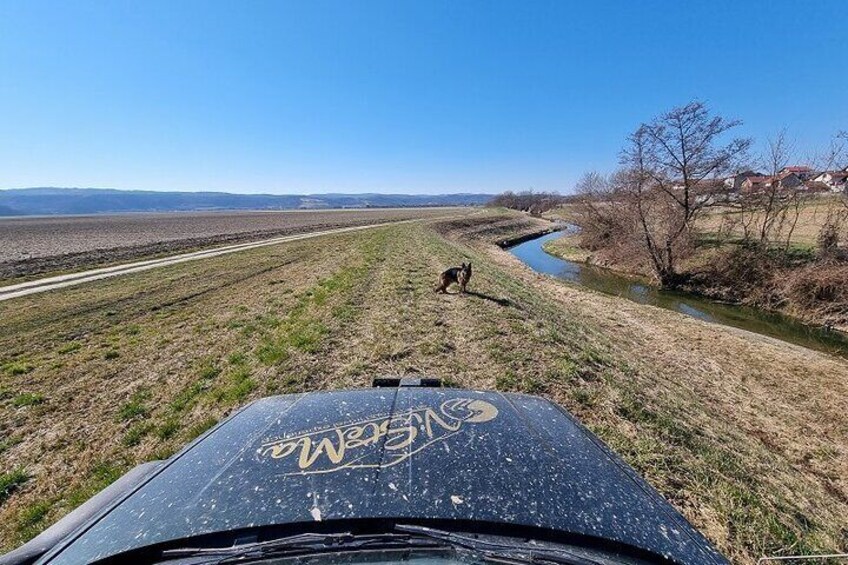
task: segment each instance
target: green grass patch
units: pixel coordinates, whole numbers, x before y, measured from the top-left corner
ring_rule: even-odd
[[[519,376],[515,371],[508,369],[496,377],[495,385],[496,389],[501,391],[518,392],[530,394],[538,394],[544,391],[546,388],[543,382],[532,375],[527,374]]]
[[[127,447],[133,447],[138,445],[146,435],[147,436],[152,431],[154,427],[152,423],[148,422],[138,422],[129,427],[122,440],[122,444]]]
[[[116,359],[120,357],[120,353],[116,350],[114,349],[110,349],[105,352],[103,358],[106,360],[112,360]]]
[[[58,353],[63,355],[71,353],[79,350],[82,346],[81,342],[75,341],[70,341],[58,349]]]
[[[252,379],[250,370],[246,367],[239,367],[229,374],[224,384],[218,388],[212,391],[212,396],[217,402],[227,404],[236,404],[244,400],[256,387],[256,382]]]
[[[156,429],[156,435],[159,439],[164,441],[170,439],[176,435],[180,428],[180,422],[173,416],[166,419],[165,422]]]
[[[22,393],[15,396],[12,402],[13,406],[18,407],[23,407],[37,405],[41,404],[45,402],[45,397],[39,393],[28,393]]]
[[[199,372],[200,374],[200,378],[206,380],[212,380],[218,377],[221,373],[221,369],[214,363],[210,361],[206,361],[201,367]]]
[[[14,446],[19,444],[24,440],[19,436],[15,436],[13,437],[7,437],[1,440],[0,441],[0,455]]]
[[[257,318],[257,322],[259,326],[272,329],[279,327],[282,321],[275,315],[269,314],[265,315],[259,315]]]
[[[255,353],[259,362],[267,366],[271,366],[286,360],[289,356],[285,342],[280,340],[274,339],[270,337],[266,337],[261,342]]]
[[[177,412],[182,412],[195,404],[196,400],[209,385],[205,380],[200,380],[193,383],[181,391],[170,401],[169,406],[172,411]]]
[[[186,433],[188,442],[196,438],[217,424],[218,420],[215,418],[210,416],[198,423],[191,426]]]
[[[228,358],[229,364],[234,365],[243,365],[247,363],[247,357],[244,353],[240,352],[233,352]]]
[[[139,390],[132,395],[129,401],[124,404],[119,408],[118,417],[119,421],[127,421],[146,418],[149,414],[150,410],[146,403],[150,397],[150,393],[145,390]]]
[[[313,353],[317,351],[319,344],[322,339],[328,332],[327,326],[320,322],[311,320],[293,327],[288,331],[288,342],[294,348],[306,353]]]
[[[169,406],[172,412],[181,413],[195,405],[200,396],[211,387],[211,383],[221,375],[222,371],[220,367],[212,361],[208,360],[202,364],[199,370],[199,379],[189,385],[181,391],[170,401]]]
[[[0,474],[0,506],[17,490],[31,478],[22,467],[9,472]]]
[[[109,463],[100,463],[94,467],[82,485],[74,489],[65,497],[65,501],[71,508],[75,508],[121,477],[125,470],[123,467]]]
[[[24,543],[37,535],[48,526],[48,519],[53,509],[60,506],[70,510],[78,506],[112,483],[122,475],[125,469],[110,463],[103,463],[94,467],[89,475],[82,484],[72,489],[62,498],[52,498],[36,502],[22,509],[17,515],[14,528],[20,543]]]
[[[16,376],[26,374],[30,372],[34,369],[34,365],[30,363],[22,361],[13,361],[15,362],[10,362],[3,365],[3,371],[11,376]]]
[[[51,504],[45,500],[37,503],[30,505],[21,510],[17,517],[16,526],[16,530],[21,541],[28,541],[44,530],[47,525],[45,522],[51,508]]]

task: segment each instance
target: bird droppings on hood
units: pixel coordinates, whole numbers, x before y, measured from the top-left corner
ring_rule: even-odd
[[[50,565],[69,565],[92,561],[145,545],[246,527],[314,522],[349,524],[361,519],[419,520],[427,519],[476,521],[500,526],[520,525],[595,537],[633,546],[680,563],[727,564],[666,501],[567,413],[540,397],[460,390],[401,387],[392,394],[368,390],[287,395],[257,400],[166,463],[158,473],[109,512],[99,517],[52,561]]]
[[[314,520],[319,522],[322,521],[322,516],[321,511],[318,507],[314,507],[309,511],[312,516]]]

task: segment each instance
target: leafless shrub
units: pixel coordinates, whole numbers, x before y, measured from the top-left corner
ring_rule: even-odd
[[[781,298],[773,286],[773,279],[777,271],[781,268],[779,262],[773,254],[768,253],[757,247],[743,245],[730,248],[718,254],[688,281],[698,292],[719,300],[744,303],[770,308],[779,306]]]
[[[784,249],[788,249],[800,215],[804,192],[803,185],[791,186],[781,178],[780,173],[792,162],[794,154],[793,144],[788,140],[787,133],[784,128],[773,138],[769,139],[767,152],[760,160],[770,180],[763,189],[742,193],[734,205],[738,209],[744,243],[750,247],[758,247],[764,252],[779,243]]]
[[[820,229],[817,239],[817,252],[819,257],[825,259],[846,259],[848,252],[842,246],[848,237],[848,208],[840,207],[831,207],[825,220]]]
[[[781,277],[774,279],[780,293],[791,306],[790,313],[807,320],[816,320],[829,326],[845,326],[848,322],[848,264],[842,262],[818,261],[807,266],[783,273]]]

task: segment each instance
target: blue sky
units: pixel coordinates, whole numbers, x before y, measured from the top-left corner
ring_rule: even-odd
[[[786,126],[802,154],[819,149],[838,129],[848,129],[848,2],[645,1],[385,2],[346,1],[258,2],[2,0],[0,9],[0,187],[85,186],[165,190],[223,190],[235,192],[457,192],[533,188],[568,192],[584,170],[614,168],[623,139],[643,120],[698,97],[716,111],[745,121],[739,132],[761,140]]]

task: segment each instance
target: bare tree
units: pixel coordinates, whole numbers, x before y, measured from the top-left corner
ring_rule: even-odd
[[[581,226],[580,239],[581,247],[598,252],[597,259],[637,270],[647,263],[653,268],[653,262],[643,242],[643,233],[639,225],[639,216],[635,212],[635,203],[638,196],[631,191],[632,186],[628,181],[626,172],[622,170],[610,176],[602,175],[594,172],[586,174],[577,185],[577,204],[575,208],[575,220]]]
[[[833,200],[827,211],[827,215],[818,235],[818,250],[820,256],[831,259],[840,257],[839,249],[841,243],[848,239],[848,188],[846,188],[839,197]],[[834,136],[827,151],[819,160],[818,168],[823,171],[834,170],[845,170],[848,165],[848,131],[841,131]]]
[[[613,247],[615,239],[619,237],[625,230],[618,208],[621,206],[613,189],[613,184],[610,178],[597,172],[589,172],[583,176],[576,186],[576,192],[578,196],[576,211],[576,222],[581,228],[581,245],[587,249],[596,250]]]
[[[679,250],[690,247],[695,222],[703,210],[725,201],[726,191],[721,179],[738,169],[746,158],[751,142],[748,138],[734,138],[722,144],[722,136],[742,122],[712,115],[704,103],[696,101],[670,111],[639,127],[628,139],[628,145],[622,153],[621,162],[625,170],[622,192],[627,194],[637,216],[642,239],[656,275],[663,286],[674,286],[680,283],[678,268],[680,257]]]
[[[786,130],[782,129],[777,135],[768,140],[767,150],[760,160],[760,164],[766,172],[769,179],[763,189],[744,194],[737,203],[743,228],[743,239],[748,244],[753,244],[765,249],[779,241],[788,249],[800,215],[803,195],[805,189],[804,185],[792,186],[786,182],[788,176],[781,177],[781,172],[789,166],[795,154],[794,144],[790,141]]]
[[[828,148],[823,155],[818,158],[818,168],[822,171],[834,170],[835,169],[840,170],[848,166],[848,130],[841,131],[834,135]]]
[[[638,139],[641,146],[641,166],[657,188],[666,193],[681,209],[686,225],[703,209],[716,203],[717,197],[725,194],[717,181],[737,170],[746,159],[752,141],[747,138],[735,138],[724,144],[719,142],[725,133],[742,124],[737,120],[727,120],[719,116],[713,116],[703,102],[695,101],[682,107],[676,108],[641,126],[631,138],[631,150],[625,150],[622,161],[625,166],[631,165],[633,143]]]

